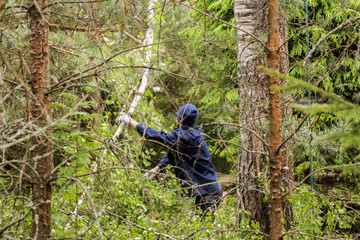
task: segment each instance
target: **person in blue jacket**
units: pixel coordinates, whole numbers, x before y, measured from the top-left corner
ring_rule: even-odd
[[[186,104],[180,108],[176,115],[176,122],[178,126],[170,134],[147,127],[137,122],[128,115],[120,112],[120,116],[116,119],[131,125],[140,134],[146,139],[153,140],[163,146],[167,147],[169,151],[160,161],[156,167],[147,172],[144,176],[153,178],[159,170],[170,164],[174,166],[175,173],[176,177],[180,180],[183,188],[187,190],[188,197],[195,197],[195,204],[201,208],[204,213],[214,209],[219,203],[222,197],[222,192],[221,187],[217,179],[217,172],[215,167],[212,163],[209,149],[202,133],[202,129],[195,127],[196,121],[198,117],[199,113],[198,109],[192,104]]]

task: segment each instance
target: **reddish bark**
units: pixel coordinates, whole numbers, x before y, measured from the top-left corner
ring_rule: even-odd
[[[280,238],[282,231],[282,212],[283,208],[282,203],[281,177],[282,157],[281,151],[278,150],[281,143],[281,116],[280,93],[271,89],[272,87],[281,85],[279,77],[269,76],[269,82],[270,90],[269,88],[270,122],[270,142],[269,149],[270,157],[269,161],[270,173],[270,186],[269,201],[270,205],[269,207],[270,211],[269,215],[270,227],[269,239],[276,240]],[[279,39],[280,39],[279,20],[279,9],[278,0],[268,0],[268,46],[269,50],[267,58],[267,67],[278,72],[280,68]]]
[[[49,239],[51,231],[51,200],[52,188],[48,180],[48,177],[52,171],[53,167],[53,159],[51,135],[51,129],[46,126],[52,120],[51,98],[47,91],[50,87],[49,56],[49,27],[46,14],[41,10],[47,4],[47,0],[29,0],[30,37],[30,43],[31,63],[30,67],[31,73],[31,78],[30,82],[33,95],[31,113],[32,119],[40,128],[44,128],[44,131],[33,137],[32,141],[34,148],[32,156],[32,160],[34,165],[33,172],[33,187],[32,185],[33,197],[32,230],[33,239]]]

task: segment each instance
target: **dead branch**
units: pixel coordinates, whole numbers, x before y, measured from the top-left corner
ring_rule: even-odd
[[[51,85],[51,89],[55,88],[69,81],[72,81],[73,78],[78,77],[78,76],[93,70],[98,68],[108,63],[113,59],[118,56],[124,53],[139,49],[162,44],[164,41],[162,42],[144,45],[142,45],[126,49],[119,52],[106,59],[106,60],[92,67],[85,70],[80,73],[76,73],[60,81],[52,86]]]
[[[88,93],[84,98],[79,101],[69,113],[65,115],[61,118],[57,120],[47,124],[47,125],[39,129],[20,138],[6,144],[0,145],[0,150],[2,150],[18,144],[30,139],[33,137],[43,133],[49,128],[55,125],[69,117],[83,102],[89,95]]]
[[[31,92],[30,88],[23,82],[22,78],[19,77],[19,76],[12,67],[5,57],[2,51],[0,49],[0,58],[4,63],[10,71],[19,82],[26,90],[26,91]]]
[[[106,2],[110,0],[90,0],[88,1],[62,1],[54,2],[45,6],[44,6],[42,10],[43,10],[52,6],[62,4],[77,4],[82,3],[86,4],[87,3],[91,3]]]
[[[138,39],[129,33],[122,29],[118,28],[101,28],[87,27],[71,26],[67,26],[56,24],[49,24],[50,30],[66,30],[82,32],[88,32],[92,31],[99,32],[122,32],[129,38],[135,42],[140,43],[142,43],[142,41]]]
[[[72,179],[75,183],[80,186],[83,192],[83,195],[86,195],[90,203],[90,207],[91,206],[95,217],[95,221],[99,232],[100,232],[100,239],[104,239],[103,238],[104,233],[103,235],[102,229],[100,225],[98,214],[97,208],[96,210],[95,207],[92,196],[91,196],[87,190],[87,189],[78,179],[74,178],[69,178]]]
[[[82,32],[98,31],[101,32],[122,32],[122,30],[118,28],[98,28],[90,27],[70,26],[55,24],[50,24],[49,26],[51,30],[66,30]]]
[[[225,229],[215,228],[206,227],[199,229],[192,233],[184,239],[188,239],[192,237],[198,232],[204,230],[214,230],[218,232],[238,232],[249,233],[253,233],[257,235],[261,235],[267,237],[268,237],[268,234],[265,233],[260,231],[243,229]]]
[[[70,51],[54,46],[53,44],[49,43],[49,45],[50,47],[58,52],[73,56],[75,56],[79,57],[80,55]]]

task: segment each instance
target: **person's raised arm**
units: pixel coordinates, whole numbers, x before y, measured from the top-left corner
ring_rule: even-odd
[[[146,127],[140,124],[135,120],[125,113],[120,113],[118,119],[117,117],[116,122],[123,122],[128,125],[129,125],[135,129],[138,133],[142,135],[147,139],[149,139],[154,140],[167,145],[170,146],[174,145],[178,139],[176,134],[169,134],[161,131],[157,131],[154,129],[150,127]]]

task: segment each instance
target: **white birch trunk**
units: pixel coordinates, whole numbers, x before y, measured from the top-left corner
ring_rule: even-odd
[[[128,113],[131,117],[134,112],[141,97],[144,93],[147,85],[148,80],[149,70],[152,54],[151,49],[147,48],[144,49],[145,53],[145,63],[148,67],[144,69],[142,76],[140,85],[132,102],[129,109]],[[148,5],[148,17],[149,25],[145,35],[145,38],[143,42],[143,45],[149,45],[153,44],[154,34],[154,9],[153,9],[156,2],[156,0],[150,0],[149,4]],[[114,142],[117,138],[122,132],[124,125],[123,121],[121,123],[114,135],[113,135],[112,139]]]

